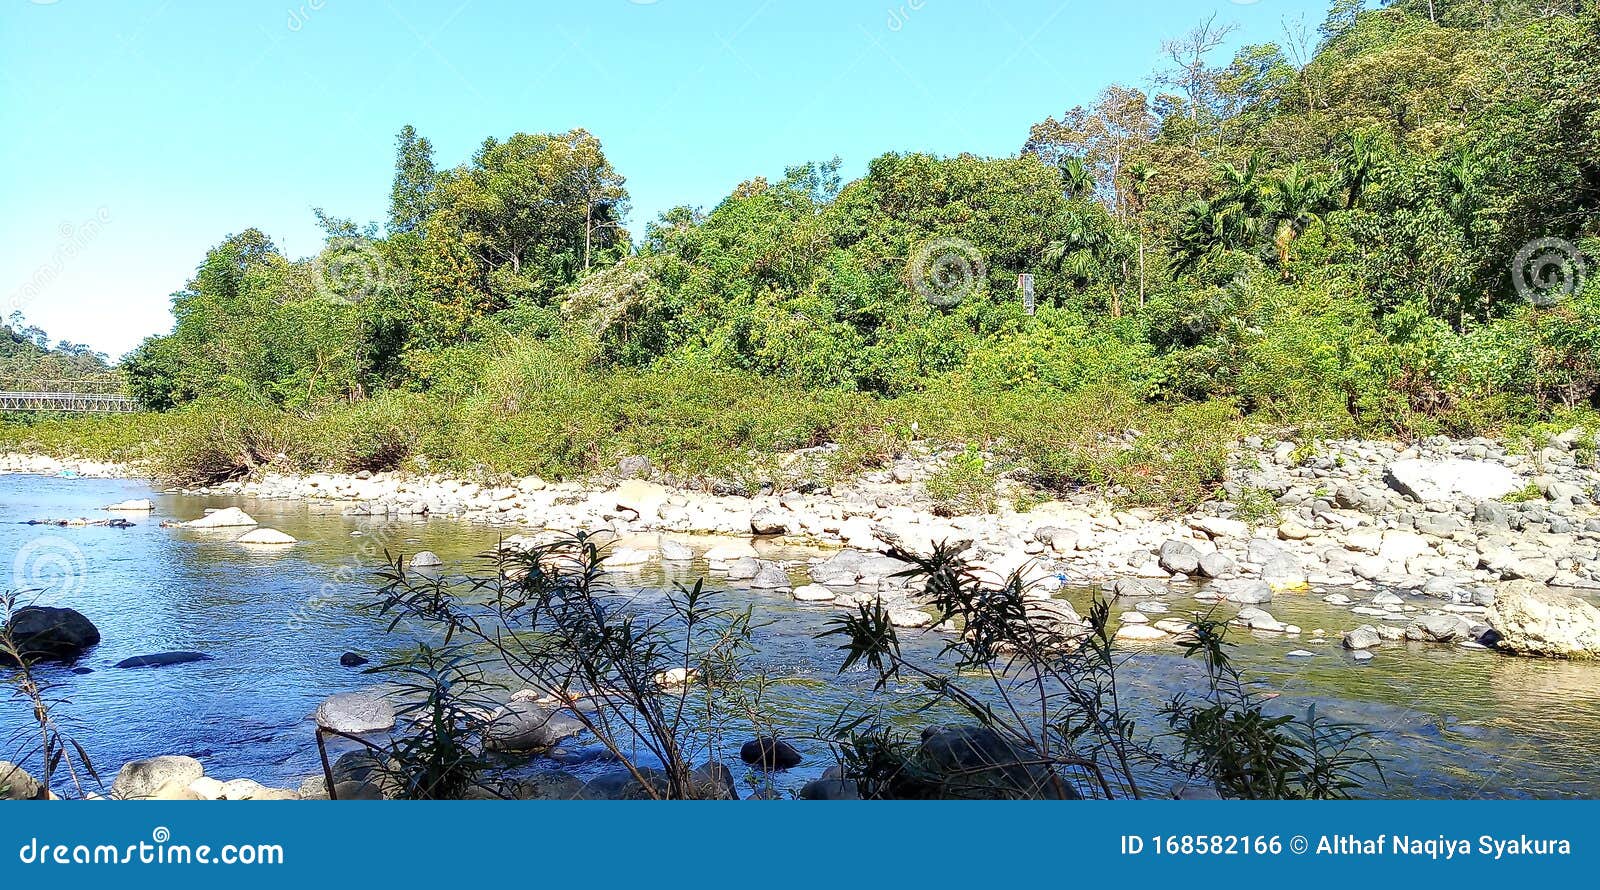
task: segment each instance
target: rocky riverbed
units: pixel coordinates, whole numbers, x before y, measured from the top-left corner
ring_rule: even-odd
[[[644,458],[627,458],[608,479],[554,483],[531,477],[490,484],[440,477],[382,473],[287,475],[276,473],[186,493],[335,502],[354,515],[450,517],[503,527],[514,544],[538,530],[610,529],[626,543],[613,549],[608,563],[619,570],[704,556],[714,570],[761,588],[792,589],[798,600],[827,601],[835,588],[878,589],[897,607],[897,563],[883,555],[893,548],[926,552],[935,542],[961,542],[976,566],[1000,577],[1017,570],[1044,592],[1065,585],[1100,584],[1131,600],[1156,599],[1155,586],[1167,581],[1203,581],[1219,598],[1261,609],[1275,593],[1337,587],[1372,596],[1339,595],[1360,623],[1435,614],[1412,632],[1477,646],[1500,590],[1516,589],[1521,602],[1545,590],[1600,591],[1600,473],[1580,431],[1574,429],[1522,454],[1490,440],[1429,439],[1414,444],[1331,440],[1309,450],[1290,442],[1248,440],[1240,444],[1220,499],[1189,515],[1168,518],[1146,510],[1119,510],[1098,491],[988,515],[938,516],[922,482],[941,465],[941,456],[916,448],[890,468],[845,483],[782,494],[724,495],[674,486]],[[757,559],[755,549],[737,540],[697,549],[663,533],[781,538],[841,548],[843,552],[808,569],[811,584],[793,585],[784,567]],[[1540,654],[1595,655],[1588,603],[1551,595],[1572,640],[1532,640],[1526,648]],[[119,474],[123,467],[3,454],[0,472]],[[188,524],[239,526],[246,543],[290,543],[235,517],[207,516]],[[1136,612],[1128,638],[1161,639]],[[1522,648],[1520,638],[1499,643],[1512,652]],[[1526,614],[1522,607],[1522,630],[1538,623]]]
[[[1592,594],[1600,585],[1600,475],[1581,435],[1573,431],[1521,452],[1487,440],[1430,440],[1409,444],[1364,441],[1324,442],[1312,450],[1287,442],[1242,442],[1219,499],[1183,517],[1117,508],[1099,492],[1085,491],[1018,512],[1004,499],[994,515],[941,516],[922,485],[944,456],[916,448],[889,468],[851,481],[781,494],[721,494],[679,486],[641,459],[630,459],[605,479],[556,483],[530,478],[491,484],[443,477],[384,473],[289,475],[268,472],[250,480],[172,494],[206,503],[229,499],[302,501],[355,518],[449,517],[495,527],[505,546],[522,546],[551,531],[610,529],[617,534],[608,565],[623,575],[702,565],[716,578],[808,605],[847,604],[865,597],[882,597],[901,626],[931,626],[937,618],[913,607],[890,551],[958,541],[981,569],[998,577],[1016,571],[1034,584],[1041,609],[1063,622],[1078,621],[1076,609],[1055,591],[1097,587],[1114,597],[1119,638],[1132,647],[1174,650],[1196,608],[1229,609],[1235,624],[1258,636],[1281,636],[1290,660],[1342,649],[1352,661],[1416,658],[1417,646],[1566,658],[1600,656],[1600,618]],[[304,547],[236,507],[202,511],[178,524],[259,548]],[[0,454],[0,472],[109,477],[137,475],[127,467]],[[197,775],[171,795],[209,797],[217,789]],[[819,548],[810,557],[773,556],[774,542]],[[1294,624],[1307,601],[1317,601],[1316,623]],[[430,552],[412,552],[417,566],[433,560]],[[317,779],[292,794],[315,796]]]

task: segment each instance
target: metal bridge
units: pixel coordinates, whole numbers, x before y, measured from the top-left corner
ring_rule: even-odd
[[[56,380],[0,378],[0,411],[43,411],[81,413],[128,413],[140,410],[138,402],[124,393],[120,379],[99,377],[74,380]]]

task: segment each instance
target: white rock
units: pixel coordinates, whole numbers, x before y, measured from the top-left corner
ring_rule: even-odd
[[[814,584],[808,584],[797,588],[793,592],[794,599],[803,602],[823,602],[835,600],[836,595],[825,586]]]
[[[183,527],[200,529],[238,527],[258,525],[258,521],[237,507],[228,507],[213,511],[198,519],[183,523]]]
[[[249,545],[288,545],[298,543],[295,538],[278,530],[264,527],[252,530],[238,539],[237,543]]]
[[[1154,642],[1168,639],[1169,635],[1157,627],[1146,624],[1124,624],[1115,632],[1115,639],[1122,641],[1139,643],[1144,642]]]
[[[107,511],[118,512],[150,512],[154,510],[153,500],[148,499],[134,499],[112,504],[102,508]]]
[[[1519,477],[1509,468],[1495,462],[1452,459],[1437,461],[1418,459],[1394,461],[1385,468],[1384,479],[1392,488],[1422,503],[1447,502],[1459,496],[1477,499],[1499,499],[1521,487]]]

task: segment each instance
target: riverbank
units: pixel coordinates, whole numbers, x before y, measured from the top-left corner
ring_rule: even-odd
[[[715,572],[819,602],[839,598],[829,587],[876,588],[899,608],[891,551],[929,552],[936,542],[961,543],[975,568],[999,578],[1015,572],[1045,592],[1066,585],[1099,585],[1129,599],[1155,599],[1159,582],[1205,582],[1215,597],[1262,610],[1276,592],[1339,588],[1373,595],[1368,602],[1333,593],[1377,635],[1394,637],[1393,621],[1429,624],[1400,631],[1468,646],[1483,646],[1497,590],[1510,581],[1582,591],[1600,590],[1600,473],[1585,433],[1573,428],[1521,453],[1491,440],[1432,438],[1413,444],[1355,440],[1322,442],[1310,449],[1287,441],[1246,440],[1233,449],[1226,481],[1216,499],[1185,515],[1164,516],[1147,509],[1118,510],[1104,493],[1086,489],[1062,500],[1026,504],[1021,487],[985,479],[995,512],[954,515],[930,491],[933,481],[966,455],[913,446],[890,467],[846,482],[777,494],[725,494],[679,486],[641,457],[627,458],[609,476],[583,482],[547,482],[533,476],[494,485],[440,476],[375,473],[294,475],[266,472],[248,480],[181,490],[188,495],[291,499],[337,504],[350,515],[447,517],[497,527],[508,533],[608,529],[620,536],[607,564],[620,570],[705,556]],[[781,569],[758,558],[746,537],[843,548],[843,554],[809,568],[810,584],[794,587]],[[113,476],[134,473],[133,467],[8,453],[0,456],[0,472]],[[1182,628],[1135,612],[1125,617],[1125,640],[1155,642],[1181,636]],[[730,535],[735,540],[695,550],[682,535]],[[790,470],[822,457],[813,449],[784,456]],[[1523,640],[1504,640],[1507,627],[1486,643],[1517,652]],[[1258,628],[1282,627],[1268,613],[1246,619]],[[1568,654],[1586,656],[1589,637],[1579,634]],[[908,625],[925,619],[901,609]]]
[[[720,493],[682,486],[641,458],[625,458],[611,475],[583,482],[547,482],[532,476],[495,485],[435,475],[376,473],[292,475],[267,471],[247,480],[173,492],[341,503],[348,514],[446,517],[509,529],[562,530],[607,528],[629,537],[656,532],[779,537],[881,553],[893,547],[926,552],[935,541],[970,542],[977,564],[1001,575],[1030,564],[1029,578],[1105,582],[1133,579],[1261,580],[1284,590],[1307,584],[1405,588],[1449,600],[1470,601],[1473,588],[1520,579],[1567,588],[1600,589],[1600,471],[1581,431],[1573,429],[1524,454],[1487,439],[1431,438],[1415,444],[1351,440],[1322,442],[1311,448],[1284,441],[1246,440],[1233,450],[1226,481],[1215,499],[1184,515],[1164,516],[1150,509],[1118,510],[1103,492],[1086,489],[1060,500],[1028,504],[1022,487],[989,482],[994,512],[954,514],[930,493],[930,480],[962,456],[914,446],[889,468],[829,486],[811,485],[783,494]],[[138,478],[138,469],[122,464],[0,453],[0,472]],[[659,552],[615,554],[613,564],[662,557]],[[816,457],[815,449],[784,456],[789,468]]]

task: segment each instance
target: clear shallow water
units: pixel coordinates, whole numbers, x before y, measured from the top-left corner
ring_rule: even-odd
[[[324,696],[374,685],[374,678],[338,664],[341,652],[355,650],[376,662],[409,648],[359,607],[371,599],[371,570],[391,551],[433,550],[447,561],[468,560],[492,546],[501,532],[445,520],[396,521],[341,516],[339,505],[162,495],[135,481],[0,476],[0,566],[6,586],[40,588],[35,603],[76,607],[97,624],[104,640],[73,667],[44,668],[76,737],[108,774],[128,760],[160,754],[198,755],[218,778],[250,777],[269,785],[292,787],[320,770],[310,715]],[[1600,797],[1600,665],[1509,658],[1450,647],[1389,645],[1365,666],[1352,662],[1336,643],[1239,633],[1238,658],[1261,688],[1281,692],[1284,708],[1317,706],[1319,713],[1369,726],[1389,784],[1371,793],[1395,797]],[[908,728],[935,722],[937,716],[915,713],[919,700],[910,686],[873,697],[864,672],[839,677],[832,643],[816,640],[832,610],[795,603],[787,594],[729,587],[728,604],[752,604],[760,624],[755,667],[772,679],[763,708],[779,731],[812,737],[827,729],[846,705],[868,701]],[[1132,657],[1120,677],[1147,730],[1160,729],[1152,713],[1174,693],[1195,685],[1197,668],[1164,646]],[[289,548],[249,548],[232,542],[243,530],[207,532],[158,528],[161,519],[196,519],[206,508],[233,505],[301,540]],[[1281,620],[1336,634],[1364,620],[1310,597],[1285,595],[1267,607]],[[137,496],[156,500],[153,515],[129,515],[133,529],[26,526],[29,518],[109,518],[105,505]],[[126,657],[170,650],[202,650],[215,660],[151,669],[123,670],[112,666]],[[779,780],[779,790],[794,788],[827,765],[821,743],[802,743],[812,762]],[[10,738],[29,716],[19,702],[0,701],[0,739]],[[1176,589],[1166,599],[1178,615],[1203,607]],[[619,585],[657,586],[668,579],[656,573],[619,577]],[[735,750],[750,731],[737,723],[726,727],[725,744]],[[689,582],[704,570],[699,565],[675,570],[672,577]],[[1286,659],[1286,652],[1302,648],[1319,653],[1313,659]],[[803,560],[808,550],[779,550],[775,557]],[[926,634],[916,646],[931,653],[938,639]],[[592,762],[571,767],[580,774],[600,768]]]

